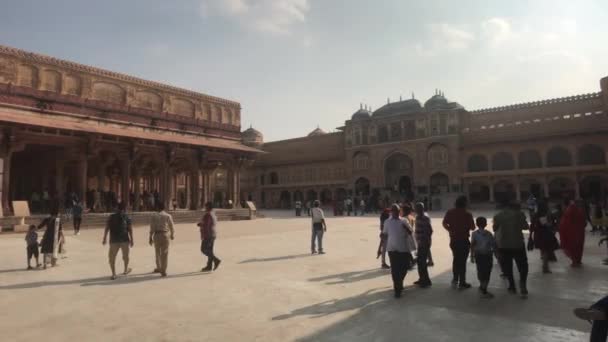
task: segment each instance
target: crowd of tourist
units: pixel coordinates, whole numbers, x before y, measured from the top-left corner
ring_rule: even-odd
[[[66,257],[65,239],[62,216],[59,214],[58,205],[51,205],[49,215],[38,226],[30,225],[25,237],[27,257],[27,269],[30,270],[34,268],[31,264],[32,257],[36,260],[35,268],[42,267],[45,269],[49,266],[54,267],[58,265],[58,259]],[[132,228],[132,222],[124,202],[119,202],[114,212],[108,217],[103,235],[102,244],[107,245],[109,236],[109,245],[108,256],[112,281],[118,277],[115,266],[118,251],[121,251],[124,267],[122,275],[128,275],[133,270],[129,268],[130,250],[134,245],[134,236]],[[155,211],[151,216],[150,221],[149,244],[155,248],[155,261],[156,267],[152,273],[158,273],[163,277],[167,277],[168,259],[170,242],[175,237],[173,218],[165,209],[163,202],[159,201],[155,206]],[[214,247],[216,236],[217,219],[212,202],[207,202],[204,213],[198,224],[201,237],[201,252],[208,258],[206,266],[202,268],[202,272],[216,270],[222,261],[214,254]],[[73,225],[76,234],[78,234],[82,217],[82,210],[72,212],[74,217]],[[45,228],[42,238],[39,242],[37,230]],[[39,258],[41,252],[43,256],[42,264]],[[73,206],[79,207],[79,202]]]
[[[442,225],[449,234],[449,247],[452,252],[452,277],[451,286],[455,289],[465,290],[473,287],[466,279],[467,262],[475,263],[479,284],[478,288],[481,298],[494,298],[488,287],[495,259],[498,265],[508,293],[517,294],[526,299],[528,295],[527,281],[529,269],[528,253],[538,249],[542,263],[542,273],[551,274],[550,263],[556,261],[555,251],[561,248],[573,267],[581,267],[584,247],[586,225],[590,222],[593,231],[603,232],[608,228],[604,220],[605,216],[601,205],[595,204],[588,206],[582,201],[564,200],[563,207],[557,206],[552,210],[545,201],[539,201],[532,196],[526,201],[529,217],[525,215],[519,203],[502,200],[499,211],[493,216],[491,231],[487,229],[488,218],[481,216],[474,217],[468,207],[467,197],[461,196],[455,202],[455,206],[444,214]],[[432,283],[428,268],[433,266],[431,251],[433,231],[432,223],[423,202],[414,203],[397,201],[380,213],[380,241],[377,252],[383,269],[390,269],[395,298],[401,298],[404,288],[404,280],[408,272],[417,267],[418,279],[413,284],[421,288],[430,288]],[[65,240],[61,217],[56,206],[50,205],[50,215],[37,226],[30,226],[26,236],[28,269],[32,269],[31,259],[35,257],[36,267],[56,266],[59,255],[65,255]],[[108,255],[112,280],[117,278],[115,267],[116,256],[121,250],[124,267],[122,275],[127,275],[133,271],[129,267],[129,251],[134,245],[132,225],[124,203],[119,201],[113,214],[108,218],[102,241],[104,245],[109,241]],[[152,271],[166,278],[167,274],[170,241],[175,237],[172,216],[166,212],[162,201],[153,201],[155,213],[151,216],[149,242],[155,249],[156,268]],[[199,223],[201,238],[201,253],[207,257],[206,266],[200,271],[207,272],[217,269],[222,261],[214,254],[217,220],[212,203],[206,203],[204,214]],[[301,216],[303,210],[312,218],[311,254],[325,254],[323,247],[323,237],[328,227],[319,200],[308,203],[295,202],[296,216]],[[606,336],[608,299],[603,298],[588,309],[580,308],[575,311],[576,316],[594,321],[593,336]],[[77,198],[72,197],[71,212],[74,219],[74,230],[78,233],[83,210]],[[37,229],[46,228],[39,243]],[[348,198],[346,209],[356,207]],[[359,208],[364,213],[365,204],[362,199]],[[598,240],[599,245],[607,241],[606,236]],[[526,243],[524,233],[527,229],[530,233]],[[517,282],[512,263],[517,267]],[[42,264],[39,259],[39,249],[43,256]],[[608,264],[608,257],[603,263]]]

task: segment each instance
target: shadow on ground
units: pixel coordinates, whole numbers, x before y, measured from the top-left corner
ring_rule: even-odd
[[[302,258],[307,257],[311,257],[316,256],[309,253],[305,253],[307,254],[303,254],[291,255],[274,257],[264,258],[254,258],[241,261],[239,264],[252,263],[261,262],[265,262],[280,261],[285,260]]]
[[[390,270],[387,270],[376,268],[368,270],[349,272],[331,275],[313,278],[308,279],[308,281],[314,282],[318,282],[329,281],[324,284],[328,285],[345,284],[376,278],[378,277],[390,275]]]
[[[458,290],[450,288],[451,270],[433,277],[434,286],[429,289],[421,289],[408,285],[401,299],[394,299],[392,288],[387,280],[387,287],[369,290],[352,297],[331,300],[295,309],[288,313],[273,317],[272,321],[292,319],[299,316],[306,316],[313,320],[341,312],[355,312],[351,316],[313,334],[299,339],[299,341],[363,341],[378,340],[387,341],[408,339],[424,341],[464,340],[477,341],[492,340],[493,332],[500,331],[501,337],[510,336],[511,340],[524,341],[547,341],[564,340],[560,335],[567,329],[571,329],[586,332],[584,326],[571,314],[572,309],[581,305],[580,300],[572,298],[560,298],[550,291],[544,291],[545,286],[538,282],[559,283],[564,279],[539,278],[532,280],[535,288],[528,299],[522,299],[518,296],[506,294],[506,287],[491,288],[497,296],[491,300],[480,298],[475,288],[464,290]],[[386,273],[367,270],[309,279],[311,281],[320,281],[340,279],[337,283],[355,281],[351,279],[366,278],[382,275]],[[453,326],[462,326],[463,335],[451,338],[447,331],[453,332]],[[591,285],[592,278],[582,277],[580,281],[581,289]],[[415,271],[406,278],[406,284],[411,282],[417,275]],[[529,329],[518,331],[512,327],[521,327],[522,324]],[[572,277],[580,277],[575,273],[563,276]],[[573,341],[581,338],[577,336],[571,336]],[[563,312],[563,315],[557,315],[553,312]],[[544,326],[541,330],[535,324]]]
[[[111,280],[109,276],[91,278],[81,279],[76,279],[56,281],[43,281],[8,285],[0,286],[0,290],[10,290],[36,288],[55,286],[71,285],[80,284],[80,286],[107,286],[131,284],[141,283],[146,281],[163,280],[195,276],[200,276],[210,274],[203,272],[187,272],[189,273],[175,274],[170,274],[165,278],[161,278],[160,275],[152,273],[136,274],[125,276],[120,276],[115,280]]]

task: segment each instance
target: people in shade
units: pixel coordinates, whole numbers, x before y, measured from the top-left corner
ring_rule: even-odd
[[[390,212],[391,212],[390,208],[385,208],[382,212],[380,216],[380,234],[379,236],[380,240],[377,252],[377,258],[381,258],[381,269],[390,269],[390,266],[386,263],[387,245],[387,241],[386,237],[383,233],[383,229],[385,221],[390,217]]]
[[[467,289],[472,286],[466,282],[466,265],[470,249],[469,233],[475,229],[475,225],[472,214],[467,209],[468,202],[466,197],[460,195],[455,202],[455,207],[447,211],[443,220],[443,226],[449,232],[450,240],[450,246],[453,256],[452,272],[453,270],[452,288]]]
[[[499,252],[502,269],[509,284],[508,289],[509,293],[517,294],[517,290],[514,279],[513,270],[513,262],[514,260],[519,272],[519,277],[520,293],[523,298],[527,297],[528,293],[527,287],[528,263],[526,247],[523,232],[529,228],[525,214],[521,210],[519,204],[504,199],[501,204],[502,209],[493,217],[493,226],[495,234],[496,244]]]
[[[493,298],[494,296],[488,289],[493,263],[496,245],[494,237],[486,228],[487,224],[487,219],[482,216],[476,218],[476,223],[477,229],[472,233],[471,240],[471,262],[476,264],[478,278],[480,285],[479,290],[483,298]]]
[[[433,230],[431,220],[426,213],[424,205],[421,201],[415,204],[415,209],[416,215],[414,220],[416,245],[417,249],[417,266],[419,278],[414,284],[422,288],[429,288],[432,284],[428,271],[428,257],[430,253]]]
[[[566,200],[564,204],[566,208],[561,218],[559,229],[561,247],[567,257],[571,259],[571,267],[580,267],[582,263],[582,259],[585,236],[585,227],[587,222],[585,213],[580,204],[578,206],[573,200]]]
[[[540,250],[542,265],[542,272],[546,274],[551,273],[549,264],[551,260],[555,250],[559,248],[559,244],[555,236],[555,229],[554,220],[551,216],[547,203],[541,200],[538,204],[538,209],[532,218],[530,228],[530,237],[531,243],[528,249],[535,248]]]

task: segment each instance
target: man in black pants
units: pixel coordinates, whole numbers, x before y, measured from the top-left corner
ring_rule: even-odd
[[[404,287],[403,282],[412,261],[411,246],[408,241],[413,241],[412,233],[412,229],[407,221],[400,218],[400,209],[399,205],[395,204],[391,208],[391,217],[385,221],[382,233],[387,240],[387,248],[391,265],[391,272],[393,283],[395,298],[400,298]]]
[[[523,231],[528,229],[528,225],[525,214],[521,210],[519,204],[503,201],[502,205],[503,209],[493,218],[493,225],[496,242],[499,252],[502,269],[509,283],[508,291],[513,294],[517,293],[513,272],[513,260],[516,264],[520,275],[520,293],[523,298],[527,297],[528,293],[527,287],[528,265],[527,254]]]
[[[443,222],[443,227],[449,232],[450,238],[450,245],[453,255],[453,271],[452,288],[466,289],[471,288],[470,284],[466,282],[466,265],[470,249],[469,232],[475,229],[472,213],[467,211],[467,197],[461,196],[455,201],[455,208],[449,210],[444,217]]]

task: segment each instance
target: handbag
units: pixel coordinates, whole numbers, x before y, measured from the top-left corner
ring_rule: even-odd
[[[533,251],[534,249],[534,240],[530,237],[528,238],[527,249],[529,251]]]

